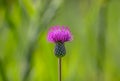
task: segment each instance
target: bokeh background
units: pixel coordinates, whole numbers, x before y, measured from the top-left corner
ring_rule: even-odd
[[[53,52],[54,48],[54,44],[48,42],[46,38],[49,27],[56,25],[61,25],[69,26],[74,37],[73,41],[66,43],[67,54],[62,60],[62,81],[120,81],[120,0],[0,0],[0,81],[58,81],[57,68],[57,58],[55,57]]]

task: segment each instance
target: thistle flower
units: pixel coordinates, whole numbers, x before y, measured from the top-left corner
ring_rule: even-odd
[[[65,42],[70,41],[72,40],[72,36],[70,31],[68,27],[62,26],[63,27],[58,26],[54,26],[52,27],[51,27],[48,33],[47,40],[48,38],[48,41],[56,44],[54,52],[55,54],[58,58],[58,81],[59,81],[63,80],[61,78],[62,73],[61,75],[61,68],[62,64],[61,61],[61,57],[62,57],[66,54],[66,50],[64,44]]]
[[[66,53],[65,47],[64,44],[65,42],[73,40],[72,39],[72,35],[68,27],[62,26],[63,27],[59,26],[54,26],[50,28],[48,34],[47,38],[49,42],[55,43],[56,44],[54,52],[57,57],[63,57]]]

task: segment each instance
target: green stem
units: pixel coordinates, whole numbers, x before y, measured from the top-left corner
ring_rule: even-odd
[[[58,58],[58,81],[61,81],[61,58]]]
[[[8,79],[6,75],[4,65],[1,59],[0,60],[0,73],[2,80],[3,81],[8,81]]]

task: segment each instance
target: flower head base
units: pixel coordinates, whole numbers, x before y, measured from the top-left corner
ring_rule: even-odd
[[[56,44],[54,51],[55,55],[60,58],[64,56],[65,56],[66,52],[65,45],[64,47],[64,42],[71,41],[72,40],[72,36],[68,27],[61,26],[63,27],[57,26],[55,26],[51,28],[50,29],[48,33],[48,38],[47,36],[48,41],[52,42]]]
[[[57,26],[55,26],[51,28],[50,29],[48,33],[48,41],[56,43],[59,42],[63,43],[69,41],[73,40],[72,39],[72,36],[68,27],[62,26],[63,27]]]
[[[65,56],[66,52],[66,51],[65,47],[63,43],[58,42],[58,44],[57,42],[54,50],[55,56],[60,57],[61,57]]]

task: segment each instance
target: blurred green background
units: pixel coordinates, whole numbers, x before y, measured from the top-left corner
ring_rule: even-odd
[[[54,25],[61,25],[69,26],[74,37],[74,41],[66,43],[67,54],[62,60],[62,81],[120,81],[120,0],[0,0],[0,81],[57,81],[58,76],[57,73],[57,58],[55,57],[53,52],[54,48],[54,44],[48,42],[46,38],[47,36],[48,28]]]

